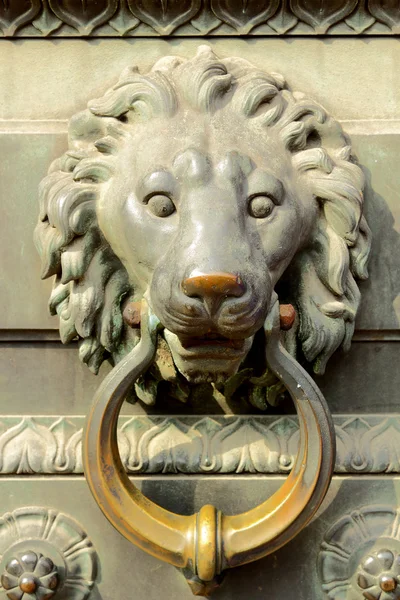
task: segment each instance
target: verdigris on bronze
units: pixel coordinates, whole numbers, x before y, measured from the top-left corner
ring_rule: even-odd
[[[331,526],[324,536],[324,540],[321,545],[318,560],[319,574],[326,597],[330,600],[395,600],[400,597],[400,549],[399,510],[396,505],[366,505],[343,516]]]
[[[183,569],[197,595],[209,593],[223,570],[269,554],[295,536],[314,515],[327,490],[334,465],[334,429],[323,398],[316,385],[281,344],[278,298],[296,307],[298,318],[284,341],[293,356],[298,346],[317,374],[323,372],[328,359],[338,347],[349,348],[360,296],[355,278],[365,278],[370,242],[369,228],[362,213],[364,176],[352,157],[350,145],[339,124],[316,103],[289,91],[282,76],[261,71],[240,58],[218,59],[208,47],[201,47],[193,60],[167,56],[143,76],[136,68],[126,70],[110,92],[73,118],[70,125],[70,150],[53,164],[41,188],[41,214],[35,237],[43,260],[43,277],[57,275],[49,307],[60,316],[60,332],[64,342],[81,336],[80,356],[95,372],[108,355],[117,365],[97,391],[84,442],[85,476],[98,503],[112,524],[127,538],[153,554]],[[135,385],[155,400],[157,386],[150,383],[164,379],[179,387],[210,383],[222,388],[248,367],[254,370],[260,388],[270,370],[287,387],[299,411],[302,442],[294,468],[282,490],[255,509],[243,515],[223,516],[211,505],[188,517],[172,514],[149,501],[136,490],[123,471],[117,445],[117,419],[123,401],[133,383],[155,363],[158,371]],[[122,314],[142,303],[142,317],[131,320],[135,328],[125,325]]]
[[[88,3],[84,0],[69,2],[58,0],[14,0],[0,7],[0,28],[4,36],[10,37],[16,34],[20,37],[43,36],[124,36],[128,35],[145,36],[151,33],[161,35],[193,36],[218,35],[240,35],[247,34],[267,36],[275,35],[322,34],[340,35],[364,33],[368,35],[395,34],[399,31],[400,14],[396,3],[382,0],[334,0],[322,3],[314,0],[272,0],[266,2],[227,0],[183,0],[179,3],[150,0],[100,0]]]
[[[295,353],[295,338],[316,372],[323,372],[328,359],[339,346],[349,347],[360,296],[355,278],[364,279],[370,243],[368,226],[362,214],[364,176],[352,157],[350,145],[339,124],[316,103],[288,90],[282,76],[265,73],[239,58],[218,59],[204,46],[193,60],[164,57],[144,76],[135,68],[129,69],[103,98],[89,103],[88,109],[72,117],[69,131],[70,149],[52,165],[40,189],[40,219],[35,236],[43,266],[42,277],[56,276],[49,309],[60,316],[60,333],[64,343],[80,336],[80,358],[96,372],[103,360],[111,356],[116,363],[136,342],[139,334],[123,324],[122,306],[145,296],[165,328],[165,341],[158,356],[159,376],[172,382],[181,380],[174,367],[190,382],[224,381],[235,373],[244,361],[270,309],[272,291],[279,284],[279,296],[295,306],[299,316],[288,347]],[[174,364],[164,358],[171,352]]]
[[[289,473],[295,461],[299,443],[299,425],[295,416],[197,416],[148,416],[124,416],[119,419],[118,439],[121,459],[125,470],[133,474],[181,473],[190,474],[235,474],[253,473],[268,474]],[[82,438],[84,417],[7,416],[0,419],[0,474],[59,474],[82,474]],[[400,459],[398,452],[400,441],[400,416],[386,415],[333,415],[337,444],[336,474],[400,473]]]
[[[3,598],[10,600],[84,600],[89,598],[97,577],[98,565],[97,555],[86,533],[78,523],[68,515],[51,509],[30,506],[20,508],[12,512],[2,515],[0,519],[0,591]]]

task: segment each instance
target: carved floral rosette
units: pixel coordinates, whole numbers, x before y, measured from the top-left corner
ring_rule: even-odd
[[[372,505],[364,507],[341,518],[326,533],[319,553],[319,572],[324,592],[329,600],[394,600],[400,597],[400,510],[389,506]]]
[[[76,521],[64,513],[42,507],[23,507],[0,517],[0,574],[2,574],[0,589],[0,598],[20,598],[24,600],[39,600],[53,596],[58,600],[87,600],[95,582],[97,570],[97,555],[86,533]],[[37,590],[30,593],[23,593],[24,570],[37,575],[36,559],[41,563],[48,561],[57,577],[54,593],[42,587],[45,577],[36,576]],[[36,563],[29,568],[29,559],[33,555]],[[21,573],[15,570],[15,565],[20,568]]]

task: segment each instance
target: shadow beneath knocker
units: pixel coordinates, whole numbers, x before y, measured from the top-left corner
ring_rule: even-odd
[[[362,412],[366,413],[383,412],[398,412],[398,391],[400,383],[400,370],[396,368],[397,362],[397,345],[387,341],[399,339],[400,317],[400,235],[399,223],[400,213],[397,197],[400,184],[400,174],[390,150],[392,141],[385,141],[386,154],[382,157],[384,150],[374,136],[368,136],[368,155],[365,147],[357,148],[357,143],[353,144],[363,164],[378,160],[370,157],[380,156],[385,161],[393,161],[393,180],[390,185],[383,180],[387,171],[381,174],[375,167],[371,178],[371,172],[367,167],[363,167],[366,180],[365,201],[365,215],[372,232],[372,245],[369,264],[369,279],[359,283],[361,294],[360,308],[356,321],[356,329],[351,349],[347,354],[338,350],[329,361],[324,375],[315,378],[333,413]],[[372,189],[372,184],[388,190],[387,200]]]
[[[90,600],[108,600],[104,597],[103,597],[98,589],[97,584],[96,584],[92,590],[90,594]]]
[[[361,300],[359,312],[356,322],[356,330],[399,329],[400,323],[400,230],[399,224],[398,183],[400,186],[400,177],[390,185],[381,181],[379,187],[386,187],[389,195],[395,195],[389,203],[371,187],[373,183],[371,172],[367,167],[362,167],[366,180],[364,212],[372,233],[372,242],[370,258],[368,268],[370,277],[360,285],[361,293]],[[374,173],[374,179],[382,177],[381,173]]]
[[[378,478],[374,480],[352,477],[347,479],[335,478],[325,499],[315,518],[292,540],[276,552],[258,561],[227,571],[224,585],[213,593],[212,600],[234,600],[248,598],[252,600],[299,598],[306,600],[327,600],[328,596],[323,589],[330,590],[329,598],[354,600],[365,596],[358,584],[360,575],[365,577],[362,586],[368,586],[365,595],[371,591],[370,597],[373,597],[375,579],[370,582],[368,572],[373,568],[375,577],[397,577],[397,563],[400,552],[400,531],[398,525],[399,483],[393,480]],[[377,598],[381,591],[378,586]]]
[[[157,504],[170,511],[186,515],[191,515],[198,509],[195,504],[195,500],[197,483],[194,477],[189,479],[182,477],[174,477],[172,482],[168,475],[168,479],[150,478],[144,480],[141,487],[141,490],[143,494]],[[208,502],[212,503],[214,499],[210,498]]]

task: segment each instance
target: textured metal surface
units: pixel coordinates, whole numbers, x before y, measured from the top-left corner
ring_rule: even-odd
[[[161,592],[163,600],[190,600],[193,596],[181,574],[174,568],[158,561],[126,541],[104,518],[91,496],[84,478],[70,477],[65,478],[3,477],[0,482],[3,512],[12,511],[28,504],[35,505],[45,504],[58,512],[67,513],[83,524],[96,550],[101,567],[90,600],[114,600],[116,595],[128,598],[132,596],[132,585],[137,599],[159,600]],[[399,477],[347,477],[334,478],[329,492],[318,514],[302,533],[286,546],[265,559],[228,572],[222,585],[213,595],[213,600],[235,600],[242,599],[263,600],[267,597],[300,600],[328,600],[322,588],[318,563],[330,530],[336,523],[367,506],[386,506],[394,513],[398,510],[400,483]],[[269,478],[260,476],[238,477],[217,477],[153,476],[134,478],[135,484],[154,501],[162,503],[167,509],[188,514],[198,510],[212,496],[218,508],[226,513],[236,513],[254,506],[276,490],[284,481],[284,477]],[[344,567],[355,572],[370,550],[387,546],[389,530],[387,521],[374,531],[374,537],[363,545],[355,538],[358,546],[353,559],[343,556],[341,562]],[[399,549],[399,541],[393,540],[391,547]],[[347,554],[353,555],[351,549],[346,545]],[[363,600],[361,591],[356,600]],[[285,575],[290,569],[290,578]]]
[[[400,21],[397,4],[381,0],[348,0],[344,1],[336,0],[321,4],[315,0],[270,0],[266,2],[235,0],[185,0],[178,3],[160,3],[153,0],[99,0],[95,3],[87,3],[83,0],[72,2],[60,0],[13,0],[11,7],[6,4],[0,10],[0,26],[4,36],[107,36],[189,35],[193,36],[220,35],[238,35],[249,34],[270,36],[283,35],[314,35],[318,34],[347,35],[363,34],[369,35],[392,34],[399,33]]]
[[[299,425],[295,415],[261,417],[247,416],[152,416],[120,417],[118,435],[121,460],[126,471],[133,474],[164,473],[207,474],[254,473],[271,474],[288,473],[294,465],[299,443]],[[85,421],[84,416],[52,417],[4,417],[0,418],[0,474],[82,474],[82,433]],[[337,451],[335,473],[357,473],[366,475],[376,473],[400,473],[400,460],[398,450],[400,442],[400,415],[334,415]]]
[[[53,596],[55,600],[87,600],[98,576],[98,563],[95,550],[84,529],[68,514],[41,506],[28,505],[8,512],[0,517],[0,572],[1,576],[0,594],[9,600],[50,600]]]
[[[63,121],[64,134],[45,133],[52,123],[44,122],[45,131],[40,135],[29,133],[35,121],[25,121],[21,123],[23,134],[5,133],[0,136],[2,157],[0,168],[4,189],[8,190],[9,200],[15,208],[11,211],[4,204],[0,208],[0,212],[10,225],[4,233],[4,242],[7,246],[7,251],[2,257],[2,271],[8,279],[15,271],[26,272],[24,276],[16,279],[13,292],[5,286],[0,289],[0,299],[10,308],[0,316],[1,329],[12,328],[17,331],[23,329],[56,328],[56,323],[47,314],[47,298],[50,293],[50,287],[39,279],[39,260],[36,255],[31,237],[37,213],[37,199],[30,189],[36,189],[47,168],[48,163],[65,148],[66,125]],[[386,135],[379,132],[387,121],[367,120],[358,123],[362,131],[351,136],[359,160],[368,168],[370,183],[375,192],[367,191],[365,204],[375,243],[370,265],[370,280],[362,284],[361,306],[356,325],[357,329],[368,330],[370,337],[374,330],[386,329],[398,332],[400,311],[398,298],[400,291],[399,275],[396,266],[396,257],[399,249],[400,213],[396,191],[399,184],[399,175],[396,169],[397,138],[396,129]],[[15,233],[24,241],[21,246],[12,243]],[[21,169],[30,174],[27,180],[19,176]],[[29,311],[23,301],[27,293],[30,298]],[[9,156],[18,156],[18,161],[10,160]],[[19,217],[24,211],[25,219]],[[326,60],[333,60],[327,54]],[[314,51],[321,52],[317,46]],[[385,101],[382,93],[381,102]],[[366,83],[360,82],[361,87]]]
[[[49,302],[50,313],[59,317],[60,338],[65,344],[79,337],[79,357],[95,373],[108,357],[117,364],[135,344],[139,333],[126,326],[122,316],[124,304],[145,297],[164,328],[153,365],[135,382],[133,396],[153,406],[162,390],[185,401],[194,385],[213,383],[229,399],[240,386],[246,369],[253,369],[247,394],[251,405],[263,409],[276,401],[268,396],[276,383],[255,355],[264,353],[256,337],[271,309],[273,290],[295,307],[298,317],[285,344],[292,356],[300,352],[318,375],[324,372],[329,359],[338,348],[349,350],[360,300],[359,281],[367,280],[372,235],[363,211],[365,176],[353,155],[349,140],[335,119],[324,108],[304,94],[289,90],[284,76],[260,70],[240,57],[219,58],[209,46],[201,45],[189,60],[167,55],[146,71],[136,67],[124,71],[106,95],[89,102],[86,110],[74,115],[69,122],[69,150],[53,162],[39,189],[39,219],[33,237],[42,262],[42,279],[56,276]],[[199,127],[208,126],[207,141],[198,135]],[[137,149],[144,141],[146,150],[138,154]],[[147,146],[148,136],[158,142]]]
[[[83,459],[86,478],[95,500],[108,519],[124,537],[152,555],[182,569],[196,595],[208,595],[219,582],[219,576],[226,568],[239,566],[266,556],[287,543],[303,529],[315,514],[326,494],[331,480],[335,458],[335,440],[332,420],[324,398],[311,378],[284,349],[280,340],[280,317],[278,300],[276,294],[273,309],[265,324],[267,364],[286,386],[296,406],[300,424],[299,451],[292,471],[282,487],[267,500],[252,510],[236,515],[228,515],[218,512],[212,504],[204,505],[197,514],[187,516],[166,511],[139,492],[124,473],[117,444],[117,419],[126,394],[132,384],[154,359],[157,345],[157,333],[161,324],[145,305],[142,310],[141,338],[139,344],[113,370],[100,386],[89,414],[83,447]]]
[[[33,130],[39,137],[47,132],[55,134],[65,132],[66,122],[75,111],[84,109],[89,98],[101,97],[123,69],[139,63],[143,70],[150,68],[159,58],[172,53],[182,57],[191,57],[202,40],[196,39],[152,39],[99,40],[67,39],[58,42],[28,39],[21,42],[1,39],[2,56],[0,75],[7,84],[0,89],[0,131],[21,134]],[[349,122],[343,125],[350,135],[363,133],[363,129],[376,135],[395,135],[399,130],[400,107],[394,90],[398,88],[400,76],[396,68],[400,50],[395,37],[369,39],[367,44],[353,37],[346,37],[337,41],[323,38],[259,39],[217,37],[206,42],[220,56],[238,55],[264,70],[270,68],[285,75],[293,89],[305,91],[339,120]],[[40,175],[34,170],[26,174],[39,182],[48,167],[41,162],[43,170]],[[24,86],[30,93],[30,102],[26,103],[16,91]],[[381,162],[386,156],[376,154],[375,143],[369,158],[372,164],[375,157]],[[374,82],[373,93],[366,96],[356,93],[367,88]],[[69,65],[61,72],[59,64]],[[30,201],[36,206],[37,199],[32,197]],[[9,68],[18,62],[19,69]],[[49,43],[53,52],[48,53]],[[301,69],[298,59],[301,54]]]
[[[345,514],[336,521],[325,534],[319,556],[319,569],[324,591],[330,600],[346,599],[355,600],[362,598],[369,600],[392,600],[400,595],[399,583],[400,519],[400,512],[398,506],[386,504],[367,504]]]
[[[92,374],[79,362],[76,344],[64,347],[59,344],[10,343],[0,345],[0,392],[3,404],[2,413],[12,415],[82,415],[87,413],[91,399],[101,379],[109,372],[110,366],[105,364],[97,377]],[[400,384],[400,371],[397,366],[399,343],[354,343],[348,355],[338,354],[332,358],[325,375],[315,380],[328,400],[332,412],[342,414],[375,414],[398,413],[398,391]],[[255,410],[246,402],[237,401],[229,404],[217,402],[210,390],[206,388],[192,398],[185,404],[177,400],[165,400],[146,410],[151,414],[191,415],[254,414]],[[127,406],[125,414],[138,415],[147,413],[141,403]],[[293,412],[293,407],[285,405],[285,412]]]
[[[59,418],[37,418],[38,432],[22,415],[84,415],[99,381],[79,365],[75,346],[62,348],[56,343],[31,342],[32,333],[20,329],[54,328],[56,324],[47,317],[46,304],[50,288],[38,280],[39,264],[31,239],[36,215],[36,188],[49,162],[66,148],[66,117],[86,106],[87,98],[101,95],[114,81],[112,74],[135,62],[149,66],[163,54],[191,55],[199,41],[175,38],[172,42],[161,38],[87,41],[82,39],[1,41],[0,125],[2,156],[0,164],[2,195],[1,210],[2,228],[0,263],[2,279],[13,284],[0,286],[1,324],[8,342],[0,346],[0,384],[2,414],[22,416],[12,420],[1,420],[1,439],[12,428],[8,443],[3,446],[11,469],[43,470],[43,455],[52,447],[55,466],[65,467],[64,452],[78,463],[79,447],[65,446],[82,427],[82,419],[55,426]],[[369,37],[368,41],[346,37],[327,40],[307,38],[278,39],[210,38],[206,41],[224,55],[238,54],[262,67],[284,72],[295,88],[306,90],[344,123],[360,161],[365,165],[376,195],[367,194],[365,206],[374,235],[370,282],[362,285],[362,303],[356,339],[371,341],[354,342],[349,356],[336,355],[319,383],[333,410],[349,415],[334,419],[351,452],[339,453],[342,470],[361,468],[389,470],[398,468],[398,392],[400,385],[397,344],[399,328],[399,239],[398,160],[400,125],[398,40]],[[179,573],[130,545],[106,522],[90,496],[83,478],[29,476],[0,479],[3,513],[29,504],[44,505],[74,516],[87,529],[100,555],[101,573],[90,600],[113,600],[117,597],[173,600],[192,597]],[[318,519],[314,520],[295,540],[270,557],[232,572],[214,596],[218,600],[281,598],[289,600],[327,600],[318,577],[317,563],[330,529],[353,514],[358,515],[366,505],[387,504],[394,515],[398,511],[400,491],[398,479],[388,474],[377,477],[359,475],[336,478]],[[155,476],[133,479],[153,501],[163,503],[168,510],[191,513],[213,498],[219,510],[235,513],[250,508],[272,494],[284,480],[278,476]],[[244,413],[250,410],[240,405],[221,407],[206,394],[187,406],[178,402],[153,408],[146,426],[154,434],[155,454],[179,466],[180,457],[167,458],[169,445],[159,425],[165,421],[156,414],[187,415],[215,415],[219,426],[223,412]],[[387,547],[387,530],[382,527],[383,542],[369,542],[351,559],[341,552],[341,565],[362,570],[367,556]],[[368,2],[347,19],[357,28],[371,21],[370,32],[389,31],[384,24],[373,23],[372,3]],[[117,33],[107,24],[92,33],[119,35],[127,22],[118,12]],[[194,423],[184,415],[177,426],[185,439]],[[17,35],[43,35],[30,25],[17,31]],[[55,33],[80,36],[77,30],[64,24]],[[285,442],[294,425],[290,415],[282,433]],[[288,14],[278,12],[271,20],[284,24]],[[130,415],[145,413],[138,403],[127,410]],[[350,27],[342,22],[329,28],[329,34]],[[140,24],[133,34],[144,35],[152,31]],[[192,20],[203,27],[207,20],[200,15]],[[128,434],[131,449],[138,439]],[[252,32],[267,30],[270,25],[261,25]],[[40,27],[53,26],[42,17]],[[99,376],[103,378],[109,369],[105,364]]]

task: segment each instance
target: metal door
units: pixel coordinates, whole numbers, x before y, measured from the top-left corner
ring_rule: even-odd
[[[226,600],[285,598],[289,600],[390,600],[400,597],[399,461],[400,434],[398,353],[400,308],[398,146],[400,128],[399,45],[400,9],[388,2],[269,2],[109,0],[81,2],[30,0],[0,5],[1,262],[0,371],[2,414],[0,421],[0,596],[12,600],[190,599],[193,594]]]

